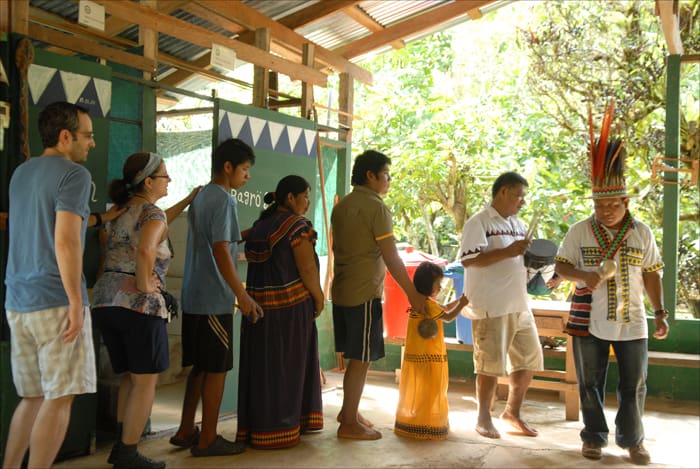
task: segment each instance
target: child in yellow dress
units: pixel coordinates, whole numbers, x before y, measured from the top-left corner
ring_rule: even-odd
[[[417,291],[429,297],[426,303],[425,314],[420,314],[410,310],[404,355],[402,363],[399,390],[399,401],[396,413],[394,431],[397,435],[424,440],[443,440],[447,438],[449,429],[447,392],[448,384],[448,368],[446,347],[444,340],[443,321],[451,322],[469,302],[464,296],[444,306],[437,303],[434,298],[441,289],[441,281],[444,275],[441,267],[429,262],[423,262],[416,269],[413,281]],[[424,338],[419,332],[419,322],[426,318],[434,319],[437,324],[437,333],[431,338]]]

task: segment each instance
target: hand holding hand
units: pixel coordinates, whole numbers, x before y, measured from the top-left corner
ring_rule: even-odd
[[[408,298],[412,308],[414,311],[420,314],[427,314],[427,311],[425,309],[425,304],[427,297],[416,291],[408,295]]]

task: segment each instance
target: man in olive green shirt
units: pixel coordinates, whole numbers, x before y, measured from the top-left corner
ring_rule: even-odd
[[[364,152],[355,159],[352,172],[353,191],[341,200],[333,210],[331,217],[334,261],[334,277],[331,290],[336,349],[348,361],[343,383],[344,395],[343,404],[337,419],[340,423],[337,434],[339,438],[374,440],[381,438],[381,433],[373,428],[371,423],[360,415],[358,409],[370,363],[384,357],[382,298],[385,273],[387,268],[398,284],[407,295],[414,310],[422,313],[426,297],[417,292],[398,253],[394,239],[392,216],[380,197],[388,192],[391,179],[389,172],[390,159],[382,153],[370,150]]]

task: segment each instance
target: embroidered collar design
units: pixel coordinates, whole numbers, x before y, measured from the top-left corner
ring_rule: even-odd
[[[622,225],[615,238],[611,240],[610,235],[593,216],[591,222],[591,228],[594,236],[600,248],[600,256],[598,262],[601,263],[605,260],[613,258],[624,243],[635,221],[628,210],[623,219]],[[621,278],[624,287],[622,293],[623,310],[622,313],[624,322],[629,322],[629,280],[629,266],[621,260],[620,266]],[[618,301],[616,295],[617,288],[615,276],[607,280],[608,311],[607,320],[612,321],[616,321]]]

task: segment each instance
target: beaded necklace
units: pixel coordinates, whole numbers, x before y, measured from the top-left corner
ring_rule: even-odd
[[[615,238],[611,241],[607,232],[603,229],[594,216],[591,224],[593,233],[602,251],[599,261],[600,262],[614,257],[632,226],[633,218],[628,210],[623,219],[623,223]]]

